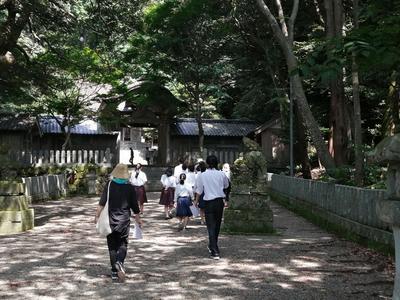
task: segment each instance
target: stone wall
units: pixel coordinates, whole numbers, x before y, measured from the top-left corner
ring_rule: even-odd
[[[30,203],[34,202],[46,200],[51,199],[56,199],[66,195],[67,186],[66,179],[65,175],[46,175],[44,176],[30,177],[22,178],[23,182],[25,185],[25,195]]]
[[[394,246],[393,236],[389,225],[380,220],[376,211],[376,203],[386,198],[386,194],[385,190],[374,190],[340,185],[279,175],[268,173],[268,185],[271,190],[273,199],[286,201],[295,206],[302,208],[306,208],[330,222],[341,226],[356,234],[374,241]]]

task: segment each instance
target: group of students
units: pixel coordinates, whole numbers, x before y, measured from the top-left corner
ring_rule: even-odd
[[[187,162],[187,160],[179,159],[180,164],[173,169],[169,166],[161,177],[161,182],[163,186],[161,193],[159,204],[164,206],[165,219],[169,219],[172,218],[171,210],[176,209],[176,215],[180,222],[179,221],[178,230],[187,230],[187,225],[193,214],[191,207],[196,206],[200,212],[201,224],[205,224],[205,209],[204,192],[198,194],[197,189],[199,185],[200,175],[207,170],[207,162],[201,161],[196,165],[192,162]],[[230,182],[230,169],[229,164],[225,163],[222,168],[223,174],[227,177],[229,184],[228,188],[224,189],[225,194],[224,199],[228,201]]]
[[[161,178],[163,186],[160,199],[160,204],[164,205],[166,218],[170,218],[170,210],[176,205],[176,215],[180,219],[179,230],[185,229],[189,218],[192,214],[190,207],[193,203],[203,211],[202,221],[206,223],[208,234],[208,250],[212,259],[220,259],[220,251],[218,245],[218,239],[225,203],[230,185],[230,175],[229,168],[225,165],[222,172],[218,170],[218,160],[215,155],[207,156],[206,163],[200,162],[196,167],[192,164],[186,165],[184,161],[174,168],[168,168]],[[109,251],[111,267],[111,278],[123,281],[125,277],[124,261],[126,257],[131,217],[133,212],[136,224],[143,225],[139,214],[143,214],[144,203],[147,202],[146,192],[144,186],[147,181],[147,175],[142,171],[142,167],[139,163],[130,175],[126,164],[118,164],[111,173],[112,178],[105,188],[99,201],[94,220],[96,224],[101,212],[108,202],[109,221],[112,233],[107,236],[107,242]]]

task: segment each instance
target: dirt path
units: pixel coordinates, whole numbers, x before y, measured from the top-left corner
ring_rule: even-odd
[[[177,232],[176,220],[163,220],[162,207],[157,204],[158,194],[149,193],[150,202],[145,207],[144,239],[140,241],[130,241],[126,263],[128,277],[126,283],[112,283],[109,277],[109,261],[105,239],[96,236],[92,222],[96,202],[95,198],[76,198],[50,202],[35,206],[36,226],[33,231],[11,236],[0,236],[0,299],[7,299],[247,299],[390,299],[393,286],[393,276],[385,268],[390,261],[385,257],[359,247],[352,243],[341,240],[323,231],[284,209],[274,204],[275,224],[279,234],[274,236],[232,236],[222,235],[220,241],[221,261],[210,260],[206,247],[206,228],[193,220],[187,232]]]

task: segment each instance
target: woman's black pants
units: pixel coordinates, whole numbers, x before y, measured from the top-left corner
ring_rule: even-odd
[[[124,263],[127,253],[127,249],[128,239],[125,232],[124,234],[114,231],[112,233],[107,236],[107,242],[109,251],[111,267],[113,272],[117,271],[115,268],[115,263],[118,261],[122,263]]]

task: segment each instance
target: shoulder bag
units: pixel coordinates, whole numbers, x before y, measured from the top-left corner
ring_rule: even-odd
[[[96,224],[96,230],[100,236],[105,237],[110,234],[112,232],[109,221],[109,212],[108,208],[109,204],[109,196],[111,180],[108,185],[107,196],[107,200],[105,205],[103,209],[100,214],[98,221]]]

